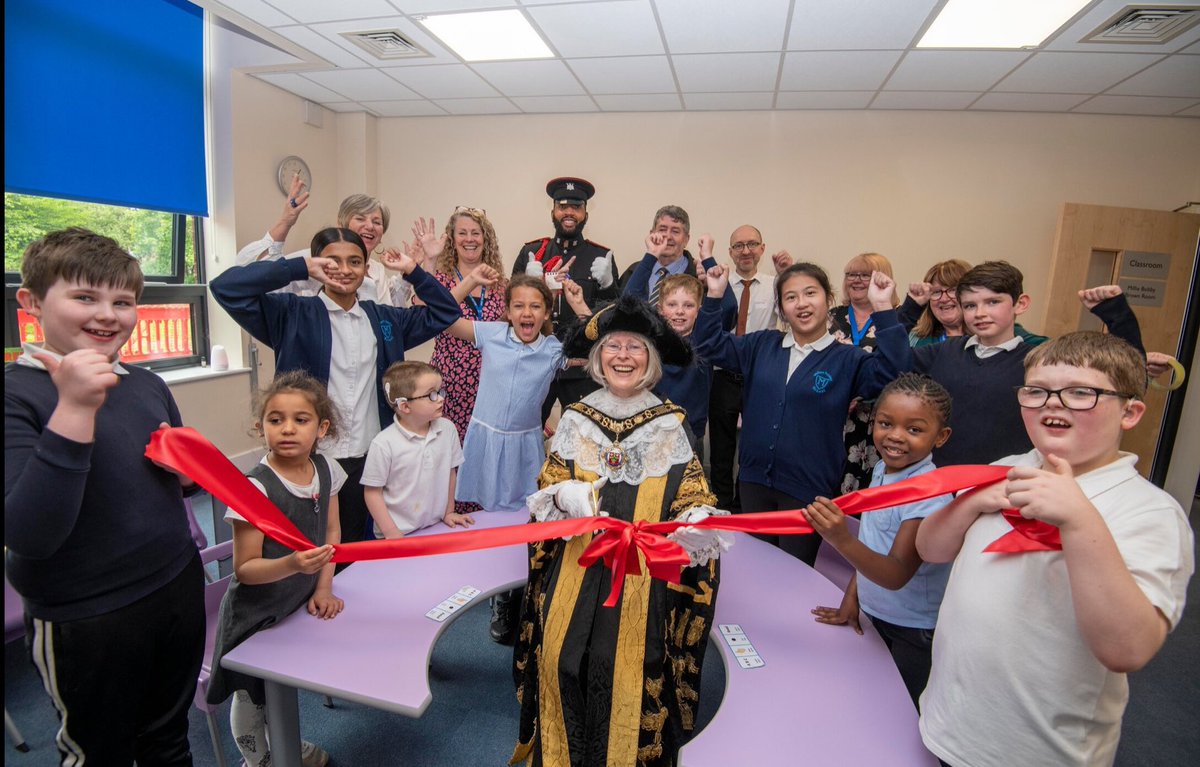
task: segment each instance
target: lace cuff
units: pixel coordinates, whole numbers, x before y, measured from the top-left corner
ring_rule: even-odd
[[[718,559],[723,551],[727,551],[733,546],[734,540],[732,533],[714,529],[698,528],[688,524],[668,534],[667,538],[680,545],[689,554],[690,566],[706,565],[712,560]],[[702,505],[687,510],[676,517],[675,521],[686,523],[698,522],[711,516],[722,516],[729,515],[729,511],[719,510],[707,505]]]

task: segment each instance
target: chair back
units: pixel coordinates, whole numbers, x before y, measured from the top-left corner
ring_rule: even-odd
[[[198,549],[203,550],[208,547],[208,543],[206,535],[199,525],[195,515],[192,503],[191,498],[185,496],[184,501],[189,527],[190,534]]]
[[[11,585],[5,573],[4,584],[4,604],[5,622],[4,626],[5,634],[4,643],[8,643],[24,636],[25,632],[23,603],[20,596]]]
[[[212,669],[211,663],[218,625],[218,619],[221,602],[232,578],[232,574],[205,585],[205,603],[206,619],[205,648],[196,691],[193,702],[196,707],[207,714],[218,708],[207,703],[208,683]],[[232,556],[233,541],[227,541],[201,551],[202,562],[206,564]]]

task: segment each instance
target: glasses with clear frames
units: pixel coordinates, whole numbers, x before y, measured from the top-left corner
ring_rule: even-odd
[[[623,351],[632,356],[639,356],[647,353],[647,347],[643,344],[639,342],[631,342],[624,344],[613,341],[609,341],[602,344],[602,349],[611,354],[619,354]]]

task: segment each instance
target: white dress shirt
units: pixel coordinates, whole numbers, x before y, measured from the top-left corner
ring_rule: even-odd
[[[976,356],[980,359],[986,359],[1002,352],[1013,351],[1023,342],[1022,336],[1015,336],[1011,339],[995,346],[986,346],[981,343],[977,336],[972,335],[966,342],[964,348],[974,348]]]
[[[380,431],[377,397],[376,370],[377,341],[368,317],[357,301],[347,312],[322,291],[319,296],[328,310],[332,336],[332,343],[328,391],[338,410],[341,420],[338,437],[322,447],[322,452],[334,458],[345,458],[365,455],[372,440]]]
[[[750,303],[747,312],[746,333],[776,328],[778,321],[773,292],[773,280],[758,274],[749,278],[743,278],[735,273],[731,275],[728,288],[739,305],[739,311],[744,282],[750,282]]]

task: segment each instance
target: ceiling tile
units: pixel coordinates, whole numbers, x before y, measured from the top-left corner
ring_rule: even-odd
[[[377,67],[394,67],[440,63],[460,63],[460,59],[451,53],[419,24],[399,16],[335,21],[311,25],[312,29],[333,44]],[[395,30],[429,54],[405,59],[380,59],[347,39],[343,34],[377,30]]]
[[[567,62],[587,90],[593,94],[624,94],[673,92],[677,88],[666,56],[640,56],[617,58],[576,59]]]
[[[936,91],[882,91],[871,104],[871,108],[884,109],[940,110],[963,110],[979,97],[980,93]]]
[[[1134,95],[1200,98],[1200,57],[1192,56],[1172,56],[1112,88],[1110,92],[1116,95]]]
[[[970,90],[982,91],[990,88],[1002,77],[1023,61],[1029,54],[1024,52],[974,51],[940,51],[911,51],[906,54],[886,84],[886,89],[914,91],[933,90],[961,91]]]
[[[583,93],[583,89],[573,74],[561,60],[530,60],[528,61],[498,62],[472,64],[473,70],[505,95],[518,96],[574,95]]]
[[[421,100],[402,100],[400,101],[370,101],[362,102],[365,107],[381,117],[426,116],[433,115],[442,116],[448,113],[429,101]]]
[[[383,71],[424,97],[433,99],[446,98],[463,98],[497,96],[497,91],[464,64],[413,66],[388,68]]]
[[[780,92],[776,99],[776,109],[863,109],[867,107],[875,95],[875,91],[843,92]]]
[[[366,52],[362,51],[362,57],[350,51],[309,27],[303,26],[288,26],[274,29],[277,33],[339,67],[355,68],[374,63]]]
[[[506,98],[474,98],[472,99],[447,99],[439,101],[438,105],[452,114],[462,115],[479,114],[492,114],[519,113],[519,108]]]
[[[602,2],[574,5],[562,5],[529,8],[529,13],[555,50],[565,58],[598,56],[639,55],[663,54],[664,49],[657,22],[647,0],[622,0],[618,2]]]
[[[356,102],[333,102],[329,103],[322,103],[321,106],[335,112],[361,112],[365,109],[362,105]]]
[[[774,92],[742,92],[740,93],[684,93],[683,97],[686,108],[690,110],[771,110],[774,99]]]
[[[260,79],[309,100],[321,103],[343,102],[347,100],[346,96],[329,90],[295,73],[265,73],[253,75]]]
[[[599,108],[589,96],[532,96],[530,97],[516,97],[512,99],[522,111],[529,113],[598,112]]]
[[[852,2],[830,2],[826,0],[796,0],[787,41],[788,50],[820,50],[903,49],[914,43],[926,20],[940,0],[856,0]]]
[[[603,111],[679,111],[682,106],[678,95],[673,93],[661,93],[658,94],[600,95],[593,97]]]
[[[347,100],[363,101],[368,100],[385,100],[419,98],[419,95],[377,69],[339,69],[330,71],[306,72],[304,76],[320,85],[345,96]]]
[[[250,19],[267,27],[283,26],[297,23],[296,19],[290,17],[262,0],[223,0],[219,5],[230,9]],[[219,8],[213,8],[213,12],[217,15],[221,15]]]
[[[874,90],[879,88],[900,57],[902,51],[818,51],[814,52],[791,52],[785,53],[780,90]]]
[[[1177,116],[1200,117],[1200,104],[1196,104],[1196,105],[1180,112],[1176,113]]]
[[[338,0],[334,3],[327,0],[286,0],[285,6],[289,14],[302,23],[307,24],[340,19],[365,18],[394,15],[398,15],[397,9],[385,0]]]
[[[1156,54],[1160,55],[1180,50],[1200,39],[1200,26],[1196,26],[1164,44],[1128,44],[1094,43],[1080,42],[1087,36],[1126,7],[1136,4],[1127,0],[1103,0],[1094,5],[1076,22],[1051,39],[1043,48],[1050,51],[1105,52],[1117,48],[1122,52]],[[1162,5],[1168,7],[1177,4],[1176,0],[1170,0]]]
[[[681,90],[687,92],[759,91],[774,91],[779,68],[780,53],[726,53],[701,55],[673,55],[672,60]]]
[[[1138,115],[1172,115],[1182,110],[1189,108],[1195,103],[1195,99],[1160,97],[1150,97],[1115,95],[1099,95],[1074,108],[1074,112]]]
[[[1062,112],[1068,111],[1089,97],[1083,94],[1039,93],[998,93],[992,92],[984,95],[970,107],[974,110],[1026,111]]]
[[[1061,93],[1099,93],[1155,62],[1159,57],[1145,54],[1040,52],[1030,57],[996,86],[993,90],[1009,92]]]
[[[674,53],[732,52],[739,51],[773,51],[782,49],[790,0],[757,0],[739,3],[734,13],[726,0],[655,0],[669,52]]]
[[[407,14],[433,14],[457,11],[481,9],[506,8],[518,6],[517,0],[391,0],[392,4],[402,11]]]

